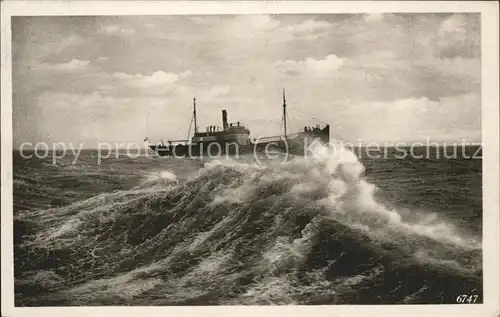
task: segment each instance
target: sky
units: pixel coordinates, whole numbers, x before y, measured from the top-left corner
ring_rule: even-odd
[[[331,123],[331,138],[355,143],[412,142],[430,139],[437,142],[481,142],[481,105],[480,14],[351,14],[162,16],[12,17],[13,69],[13,124],[14,146],[29,142],[85,144],[89,149],[101,142],[141,143],[146,136],[154,141],[186,138],[191,117],[193,96],[197,98],[199,130],[205,130],[206,125],[221,125],[221,110],[226,108],[230,122],[240,121],[248,127],[253,137],[275,135],[281,132],[282,89],[286,90],[290,131],[301,131],[305,125]]]

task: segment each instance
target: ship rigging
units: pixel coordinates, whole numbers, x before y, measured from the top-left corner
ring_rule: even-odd
[[[290,134],[288,130],[287,117],[287,102],[284,88],[282,94],[283,101],[282,106],[282,134],[254,139],[250,138],[250,132],[248,128],[239,121],[232,123],[228,123],[228,115],[226,109],[222,110],[222,126],[216,125],[210,125],[206,127],[205,132],[200,132],[198,127],[197,108],[196,98],[193,98],[193,110],[189,125],[187,136],[185,140],[168,140],[166,145],[163,141],[156,145],[152,144],[147,137],[144,139],[150,143],[149,147],[160,156],[194,156],[213,155],[214,149],[219,155],[223,154],[236,155],[250,153],[254,151],[262,152],[260,151],[268,150],[271,143],[275,148],[300,154],[299,152],[304,148],[299,145],[308,139],[319,140],[326,143],[329,142],[329,130],[330,126],[327,122],[322,129],[318,124],[314,128],[305,126],[303,131]],[[194,132],[190,139],[192,127]]]

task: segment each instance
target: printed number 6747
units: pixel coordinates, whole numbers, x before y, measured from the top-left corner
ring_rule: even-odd
[[[457,296],[456,301],[458,303],[475,303],[478,298],[478,295],[468,295],[462,294]]]

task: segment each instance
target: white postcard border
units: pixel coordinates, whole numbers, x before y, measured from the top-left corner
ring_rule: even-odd
[[[405,2],[391,1],[290,1],[237,1],[231,2],[181,1],[175,2],[153,1],[3,1],[1,9],[1,54],[2,67],[1,78],[1,154],[1,220],[2,316],[18,316],[107,316],[141,315],[158,316],[248,316],[252,315],[271,316],[349,316],[422,316],[426,315],[447,316],[499,316],[499,284],[499,173],[499,105],[498,94],[499,80],[498,3],[494,1],[453,2],[449,1],[409,1]],[[484,303],[472,305],[350,305],[324,306],[220,306],[126,307],[32,307],[14,307],[13,252],[12,108],[11,16],[46,15],[157,15],[254,14],[354,13],[370,13],[374,12],[480,12],[482,16],[481,30],[482,34],[482,111],[483,173],[483,261]]]

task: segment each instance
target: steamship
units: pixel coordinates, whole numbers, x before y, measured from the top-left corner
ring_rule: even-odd
[[[313,127],[304,127],[303,131],[292,133],[287,133],[287,107],[285,95],[285,91],[283,90],[282,118],[283,128],[283,134],[274,136],[255,138],[251,138],[249,129],[240,121],[234,122],[228,122],[228,114],[226,110],[222,110],[222,126],[216,125],[211,125],[207,127],[205,132],[198,131],[198,127],[196,107],[196,98],[193,98],[193,111],[188,136],[191,131],[191,127],[194,122],[194,132],[191,139],[181,140],[169,140],[166,142],[162,141],[158,144],[152,144],[148,137],[143,140],[149,143],[149,148],[161,156],[184,157],[193,157],[230,155],[235,156],[254,153],[267,153],[271,151],[291,154],[296,155],[303,155],[308,146],[316,140],[327,144],[330,140],[330,126],[327,122],[322,128],[319,124]]]

